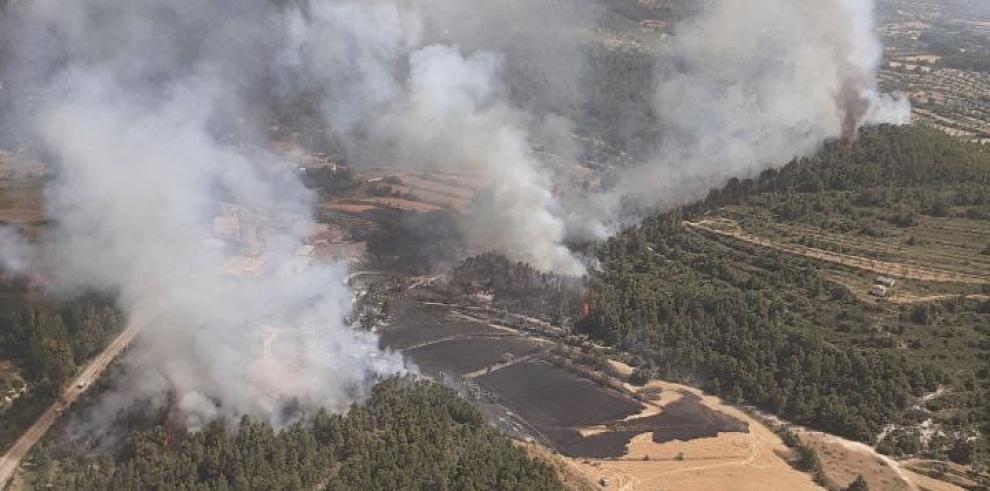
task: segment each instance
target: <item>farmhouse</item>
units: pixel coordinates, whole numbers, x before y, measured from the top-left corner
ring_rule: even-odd
[[[874,283],[876,285],[884,286],[886,288],[893,288],[896,284],[896,280],[882,275],[875,278]]]

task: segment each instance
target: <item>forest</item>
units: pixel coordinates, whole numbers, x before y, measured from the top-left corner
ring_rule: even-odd
[[[59,397],[63,387],[83,363],[101,350],[122,327],[122,317],[109,300],[95,295],[90,295],[67,301],[59,302],[32,298],[32,294],[18,287],[6,287],[0,294],[0,360],[5,360],[13,370],[0,370],[0,389],[26,387],[26,391],[7,408],[0,412],[0,448],[5,448],[36,418],[43,408]]]
[[[446,490],[476,490],[563,489],[552,466],[530,458],[525,451],[485,424],[479,411],[442,385],[396,376],[379,382],[367,403],[353,405],[345,415],[331,414],[323,410],[281,430],[246,417],[227,426],[218,420],[199,432],[189,433],[170,429],[167,420],[162,420],[149,429],[130,433],[113,451],[88,449],[83,442],[68,443],[51,438],[31,455],[31,485],[37,488],[84,490],[120,489],[147,490],[195,489],[200,490],[295,490],[300,489],[373,490],[419,489]]]
[[[960,214],[990,204],[990,150],[924,128],[882,127],[864,131],[855,143],[834,142],[812,157],[794,160],[780,170],[768,170],[751,179],[733,179],[697,204],[653,216],[602,245],[597,253],[603,267],[589,278],[590,313],[577,327],[584,332],[631,353],[640,371],[701,386],[738,403],[752,404],[797,423],[873,444],[887,423],[906,423],[920,416],[908,410],[920,397],[946,385],[952,394],[939,400],[939,421],[947,431],[929,442],[928,455],[965,463],[986,462],[990,422],[990,301],[960,297],[892,309],[855,298],[843,284],[833,281],[819,262],[746,243],[727,240],[684,226],[684,222],[732,210],[764,209],[773,221],[842,225],[859,218],[866,226],[883,220],[937,213]],[[884,442],[883,450],[896,454],[921,453],[918,433]],[[868,213],[859,214],[854,202],[880,196]]]

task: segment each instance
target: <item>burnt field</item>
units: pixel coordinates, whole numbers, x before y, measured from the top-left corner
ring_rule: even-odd
[[[407,351],[407,353],[420,367],[428,371],[447,370],[461,375],[480,370],[520,357],[538,352],[539,344],[530,340],[514,336],[494,336],[461,338],[434,343]]]
[[[642,411],[643,406],[632,398],[604,388],[595,383],[569,371],[542,361],[532,361],[514,365],[479,378],[479,384],[498,394],[502,403],[513,410],[531,424],[539,428],[568,427],[582,427],[602,424],[632,416]]]
[[[627,419],[645,409],[640,403],[629,396],[604,388],[565,369],[543,362],[534,361],[515,365],[480,378],[481,385],[500,395],[502,404],[518,414],[544,437],[552,441],[554,447],[563,454],[573,457],[602,458],[617,458],[625,455],[629,441],[638,434],[651,433],[653,442],[662,443],[676,440],[687,441],[702,438],[714,437],[723,432],[748,432],[748,425],[742,421],[706,407],[696,395],[688,394],[663,408],[659,414],[641,418]],[[603,431],[587,436],[581,435],[580,428],[604,426]]]
[[[441,307],[420,306],[409,304],[401,304],[392,314],[394,327],[384,330],[381,334],[380,344],[391,349],[404,350],[421,344],[435,342],[442,339],[457,336],[492,335],[505,334],[489,326],[476,322],[452,318]]]
[[[602,385],[545,359],[544,342],[525,334],[458,317],[442,306],[398,302],[391,311],[391,326],[382,333],[381,344],[390,348],[401,350],[427,374],[437,376],[442,372],[450,376],[443,380],[493,411],[490,418],[494,424],[516,435],[520,431],[571,457],[610,459],[621,458],[627,454],[630,441],[638,435],[649,433],[656,443],[712,437],[725,432],[749,432],[746,423],[705,406],[697,396],[687,394],[663,407],[658,414],[637,418],[647,407],[629,394]]]
[[[652,440],[658,444],[676,440],[689,441],[694,439],[714,437],[723,432],[732,432],[745,433],[749,431],[748,423],[705,406],[697,395],[686,393],[682,398],[663,407],[663,411],[655,415],[621,422],[611,426],[616,431],[631,431],[635,434],[652,432]]]
[[[665,406],[659,414],[651,416],[606,424],[607,430],[588,436],[583,436],[580,432],[565,428],[548,428],[544,431],[555,440],[558,451],[572,457],[597,458],[620,458],[626,454],[628,445],[635,436],[645,433],[651,433],[652,442],[660,444],[677,440],[686,442],[697,439],[717,437],[721,433],[749,433],[748,423],[714,410],[704,405],[698,397],[692,394],[686,394],[683,398]]]

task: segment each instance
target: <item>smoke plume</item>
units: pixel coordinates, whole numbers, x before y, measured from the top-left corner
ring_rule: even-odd
[[[578,275],[584,271],[583,265],[563,244],[565,228],[557,198],[553,195],[551,170],[532,153],[531,127],[551,120],[552,112],[534,109],[530,114],[510,102],[502,76],[506,62],[503,53],[482,49],[464,50],[458,43],[437,43],[425,35],[424,25],[474,45],[491,38],[498,19],[511,20],[504,8],[519,16],[526,12],[517,1],[482,9],[489,18],[467,10],[468,2],[330,3],[314,4],[312,9],[296,11],[290,17],[290,49],[283,55],[304,85],[320,94],[324,117],[353,162],[383,162],[414,169],[474,173],[488,185],[473,212],[462,223],[469,246],[480,251],[493,249],[543,269]],[[565,85],[559,78],[541,78],[528,95],[550,107],[567,105],[561,101],[572,90],[550,90]],[[436,24],[456,21],[454,12],[483,24],[477,30],[454,33]],[[521,45],[501,37],[505,51]],[[580,66],[580,56],[573,52],[574,66]],[[539,7],[549,2],[537,0],[528,4]],[[547,71],[549,65],[527,64]]]
[[[96,289],[119,292],[119,302],[132,319],[148,319],[138,345],[128,358],[131,374],[112,401],[160,398],[165,391],[175,395],[182,418],[193,429],[208,420],[248,414],[282,423],[288,407],[343,407],[362,396],[376,376],[405,370],[399,355],[379,351],[377,336],[344,325],[351,301],[343,265],[323,265],[297,254],[312,229],[313,198],[296,177],[295,166],[267,150],[258,98],[274,80],[266,62],[282,49],[283,35],[270,29],[281,13],[261,3],[224,2],[196,4],[143,1],[96,1],[67,4],[41,0],[24,7],[20,32],[34,49],[18,60],[40,94],[25,116],[57,171],[47,191],[48,213],[58,221],[47,240],[58,290]]]
[[[62,291],[95,288],[117,292],[128,313],[153,312],[122,389],[106,403],[121,408],[132,398],[156,399],[171,391],[189,426],[246,413],[281,421],[286,407],[343,406],[361,397],[374,376],[405,370],[397,355],[380,352],[374,335],[349,329],[343,321],[350,301],[342,266],[322,265],[296,254],[308,237],[314,201],[291,165],[270,148],[269,128],[276,120],[314,126],[353,164],[473,173],[485,184],[460,226],[474,251],[494,250],[542,269],[580,275],[586,266],[565,244],[569,239],[602,238],[638,218],[641,210],[668,209],[699,197],[732,176],[744,177],[814,151],[828,139],[852,138],[863,124],[908,122],[908,104],[879,94],[876,78],[882,52],[874,33],[872,0],[713,0],[675,28],[673,36],[656,47],[651,86],[620,102],[651,107],[634,144],[649,156],[608,171],[603,185],[574,186],[577,165],[603,137],[585,121],[601,96],[589,59],[601,15],[613,1],[513,0],[480,4],[463,0],[336,0],[183,2],[164,0],[35,0],[12,5],[3,26],[3,87],[0,104],[24,124],[2,126],[17,142],[31,141],[57,169],[47,197],[55,224],[48,254]],[[579,176],[599,171],[581,167]]]
[[[669,208],[703,196],[710,188],[719,187],[730,177],[746,177],[816,151],[827,139],[854,138],[861,125],[884,123],[905,124],[911,119],[907,101],[879,94],[876,77],[883,53],[874,30],[874,2],[859,0],[756,0],[752,1],[716,0],[698,15],[677,27],[672,41],[663,49],[657,74],[655,105],[662,136],[653,159],[624,173],[605,208],[615,209],[620,196],[633,196],[638,205]]]

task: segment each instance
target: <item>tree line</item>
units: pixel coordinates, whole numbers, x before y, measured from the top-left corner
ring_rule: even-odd
[[[26,291],[14,290],[0,293],[0,360],[10,361],[26,384],[28,392],[15,400],[12,406],[0,413],[0,448],[6,448],[39,413],[42,408],[60,396],[62,388],[77,372],[80,366],[97,353],[119,332],[122,326],[122,317],[110,300],[94,294],[60,303],[34,298]]]
[[[346,414],[331,414],[324,410],[279,431],[267,423],[245,417],[232,426],[218,421],[195,433],[177,430],[171,435],[163,422],[150,430],[132,432],[117,451],[105,452],[62,441],[49,441],[32,455],[32,486],[79,490],[125,489],[144,490],[274,490],[278,489],[387,490],[405,489],[474,490],[563,489],[555,470],[545,463],[530,458],[524,449],[514,446],[510,440],[485,424],[479,411],[442,385],[396,376],[379,382],[366,403],[352,406]]]

